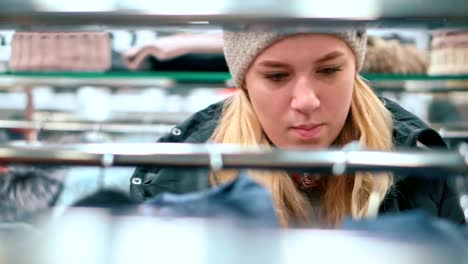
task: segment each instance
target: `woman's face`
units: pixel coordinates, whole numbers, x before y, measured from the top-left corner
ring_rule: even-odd
[[[246,74],[245,85],[253,107],[266,134],[271,142],[279,148],[329,147],[338,135],[343,127],[349,112],[356,73],[356,62],[352,51],[345,42],[333,36],[322,34],[302,34],[288,37],[277,42],[263,51],[254,61]]]

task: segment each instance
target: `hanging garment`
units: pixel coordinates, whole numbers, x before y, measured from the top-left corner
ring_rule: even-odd
[[[38,166],[34,167],[10,167],[4,172],[0,174],[0,222],[6,222],[27,221],[37,213],[41,212],[48,209],[55,204],[63,188],[63,171],[56,168],[48,168],[44,166]]]
[[[340,229],[364,232],[369,235],[373,235],[384,238],[395,239],[406,243],[427,244],[431,245],[436,249],[443,249],[451,253],[446,256],[450,256],[451,260],[447,259],[447,263],[468,263],[468,229],[464,226],[457,225],[443,219],[438,219],[421,210],[412,210],[396,214],[388,214],[375,219],[368,219],[360,220],[346,219],[343,223]]]
[[[243,172],[232,182],[217,187],[194,193],[180,194],[163,193],[145,202],[142,206],[155,208],[158,215],[178,216],[201,217],[231,219],[260,225],[263,227],[278,227],[279,223],[275,211],[271,197],[268,191],[255,182]]]
[[[135,202],[128,196],[122,192],[110,190],[102,190],[80,200],[72,206],[76,207],[109,209],[112,214],[132,214],[161,217],[193,217],[211,219],[221,219],[244,224],[265,227],[279,227],[279,223],[275,211],[271,197],[268,191],[244,174],[242,173],[235,180],[217,187],[211,188],[196,192],[183,194],[169,193],[163,193],[153,198],[142,204]]]

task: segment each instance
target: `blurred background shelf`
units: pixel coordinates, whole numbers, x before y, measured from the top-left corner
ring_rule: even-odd
[[[433,81],[444,81],[459,80],[468,81],[468,74],[458,75],[432,75],[434,76],[423,74],[399,74],[377,73],[363,73],[363,77],[371,81],[424,81],[428,82]]]
[[[174,82],[183,83],[195,83],[222,84],[230,79],[230,74],[226,72],[170,72],[166,71],[162,72],[153,71],[141,72],[117,71],[100,73],[92,72],[12,72],[0,73],[0,86],[17,85],[32,85],[41,84],[43,85],[52,84],[60,86],[92,85],[100,85],[135,86],[139,87],[146,86],[161,86],[165,87],[173,85]]]

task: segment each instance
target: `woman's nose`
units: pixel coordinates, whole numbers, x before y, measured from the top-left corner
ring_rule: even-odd
[[[320,107],[320,100],[314,88],[313,82],[311,77],[302,77],[297,79],[297,80],[294,84],[291,105],[291,107],[296,110],[302,112],[309,112],[314,110]]]

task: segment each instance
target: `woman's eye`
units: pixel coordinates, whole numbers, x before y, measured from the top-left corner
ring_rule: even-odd
[[[264,74],[264,78],[269,80],[277,82],[283,80],[288,77],[288,74],[286,73],[267,73],[269,74]]]
[[[331,75],[337,72],[342,71],[341,67],[329,67],[319,70],[319,73],[322,73],[326,75]]]

